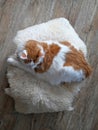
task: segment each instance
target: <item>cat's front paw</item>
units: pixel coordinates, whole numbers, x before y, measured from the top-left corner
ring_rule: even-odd
[[[11,64],[12,65],[17,65],[18,61],[13,58],[14,57],[10,57],[7,59],[7,63]]]
[[[8,64],[9,63],[13,63],[14,62],[14,58],[10,57],[7,59]]]

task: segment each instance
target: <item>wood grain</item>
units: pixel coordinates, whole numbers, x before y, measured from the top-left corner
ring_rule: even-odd
[[[98,130],[98,0],[0,0],[0,130]],[[57,17],[64,17],[68,18],[71,23],[74,27],[77,32],[80,36],[86,43],[88,48],[88,58],[93,68],[93,72],[90,78],[86,80],[83,84],[84,88],[81,91],[76,100],[74,104],[76,109],[72,112],[65,111],[63,112],[55,113],[33,114],[25,115],[17,113],[14,109],[14,104],[13,99],[6,95],[5,96],[4,89],[5,87],[9,87],[8,82],[6,76],[7,65],[6,60],[9,55],[14,52],[14,46],[12,40],[18,30],[22,29],[31,25],[37,24],[43,22],[44,22]]]

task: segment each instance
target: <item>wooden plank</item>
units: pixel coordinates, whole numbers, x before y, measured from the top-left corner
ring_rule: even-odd
[[[0,57],[1,55],[0,62],[0,130],[56,130],[97,130],[98,128],[98,107],[97,103],[98,97],[98,87],[97,83],[98,69],[98,50],[97,52],[98,44],[97,45],[98,37],[98,0],[43,0],[0,0]],[[72,112],[65,111],[65,112],[54,113],[34,114],[30,114],[26,115],[15,112],[14,107],[14,103],[12,99],[8,96],[4,94],[4,88],[9,86],[8,85],[8,84],[6,76],[6,68],[7,66],[6,59],[14,50],[14,46],[12,42],[12,40],[17,31],[28,26],[39,23],[43,22],[56,17],[67,17],[75,28],[76,30],[79,34],[82,39],[85,40],[88,47],[89,55],[88,53],[89,60],[92,65],[93,69],[93,73],[91,77],[83,83],[84,88],[82,89],[80,93],[76,99],[75,106],[75,110]]]

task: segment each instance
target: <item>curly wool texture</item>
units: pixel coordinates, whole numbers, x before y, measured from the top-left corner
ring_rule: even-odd
[[[9,84],[10,84],[10,88],[6,88],[5,90],[7,94],[14,98],[16,111],[23,113],[34,113],[51,112],[67,110],[73,110],[72,104],[74,97],[77,93],[82,85],[81,83],[73,83],[64,85],[54,86],[49,86],[51,85],[43,81],[37,79],[30,74],[18,68],[11,66],[9,66],[8,69],[8,75],[7,73]],[[79,37],[74,30],[70,24],[67,19],[63,18],[57,18],[59,19],[52,20],[48,22],[38,25],[33,26],[20,31],[19,31],[14,39],[14,41],[16,44],[18,49],[19,49],[29,40],[34,40],[43,41],[47,40],[62,41],[67,41],[71,43],[76,49],[82,51],[82,52],[86,58],[87,51],[84,43]]]

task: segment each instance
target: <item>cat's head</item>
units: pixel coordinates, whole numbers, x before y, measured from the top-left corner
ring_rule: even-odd
[[[43,62],[44,56],[45,55],[44,51],[42,47],[38,41],[30,40],[25,44],[25,45],[23,49],[24,50],[21,50],[18,54],[18,58],[19,56],[20,61],[27,65],[31,66],[31,68],[34,68],[38,65]]]

